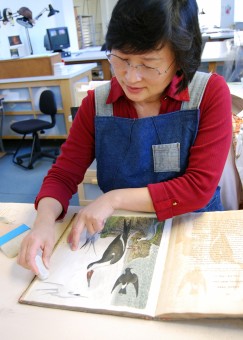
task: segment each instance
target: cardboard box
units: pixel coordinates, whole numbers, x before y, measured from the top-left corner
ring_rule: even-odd
[[[20,59],[10,59],[0,60],[0,79],[12,78],[33,77],[54,75],[53,64],[61,62],[61,55],[58,53],[54,53],[49,55],[42,55],[19,58]]]
[[[74,93],[75,97],[75,105],[76,107],[80,106],[81,103],[84,97],[85,98],[87,96],[87,92],[88,90],[92,90],[99,86],[108,82],[110,81],[108,80],[99,80],[97,81],[91,81],[86,83],[82,82],[82,83],[80,82],[76,83],[74,89],[75,89]]]

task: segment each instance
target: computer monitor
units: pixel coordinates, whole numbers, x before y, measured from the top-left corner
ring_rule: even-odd
[[[63,52],[63,49],[71,47],[70,46],[70,42],[69,38],[68,29],[67,27],[55,27],[57,28],[52,28],[46,29],[46,34],[44,38],[44,45],[46,49],[47,50],[55,52]]]

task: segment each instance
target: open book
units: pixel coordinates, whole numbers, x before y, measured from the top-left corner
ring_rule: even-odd
[[[71,225],[66,230],[55,249],[51,260],[50,277],[42,282],[36,277],[18,301],[22,303],[64,309],[158,319],[194,318],[209,317],[236,317],[243,316],[243,211],[218,212],[185,214],[163,222],[158,222],[153,214],[113,216],[108,219],[101,234],[91,237],[84,232],[81,237],[79,250],[71,251],[67,242],[67,238]]]

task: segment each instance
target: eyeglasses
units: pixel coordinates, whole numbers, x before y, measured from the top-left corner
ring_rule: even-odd
[[[157,77],[159,76],[167,73],[174,62],[174,59],[165,71],[161,71],[157,68],[150,67],[142,64],[133,66],[128,60],[120,57],[112,53],[106,53],[108,60],[115,71],[127,71],[130,67],[135,68],[137,72],[140,76],[144,78]]]

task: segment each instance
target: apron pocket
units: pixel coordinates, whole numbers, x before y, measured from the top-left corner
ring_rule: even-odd
[[[170,171],[179,172],[180,170],[180,143],[171,143],[169,144],[152,145],[153,155],[154,167],[154,171],[157,172],[166,172]]]

